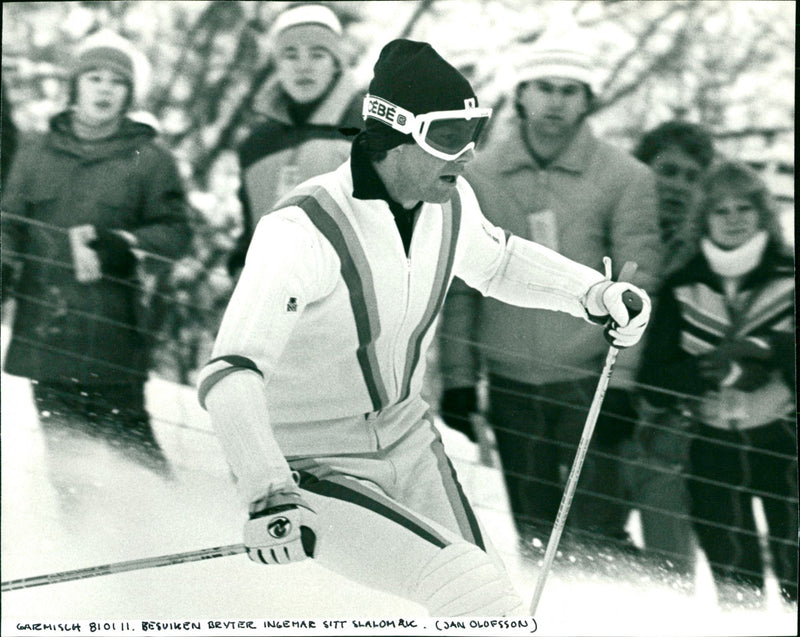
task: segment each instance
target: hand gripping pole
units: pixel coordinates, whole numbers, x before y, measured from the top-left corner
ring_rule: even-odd
[[[243,543],[227,545],[186,552],[120,562],[74,570],[12,580],[2,582],[2,592],[87,578],[149,568],[172,565],[239,554],[247,551]]]
[[[543,591],[545,582],[553,563],[574,495],[585,458],[601,408],[619,350],[610,345],[587,417],[559,507],[554,525],[547,545],[542,569],[537,581],[530,607],[530,615],[534,616]],[[641,311],[640,300],[636,297],[627,297],[623,294],[623,300],[632,316]],[[620,273],[619,280],[630,280],[638,266],[633,262],[626,262]],[[605,257],[606,278],[611,279],[610,258]]]

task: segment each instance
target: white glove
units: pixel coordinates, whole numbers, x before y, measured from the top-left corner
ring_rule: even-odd
[[[92,283],[98,281],[102,278],[102,267],[97,253],[87,244],[96,239],[96,231],[94,226],[88,224],[69,228],[68,234],[72,253],[72,264],[74,268],[76,280],[80,283]]]
[[[604,333],[607,339],[614,347],[621,348],[630,347],[638,343],[649,321],[651,310],[651,301],[645,291],[627,282],[621,282],[601,281],[590,288],[587,297],[586,305],[587,311],[594,319],[607,317],[611,320]],[[635,309],[641,306],[640,310],[636,314]]]
[[[317,534],[317,515],[297,491],[280,491],[250,504],[250,518],[244,525],[244,542],[251,560],[266,564],[282,564],[301,561],[314,556]]]

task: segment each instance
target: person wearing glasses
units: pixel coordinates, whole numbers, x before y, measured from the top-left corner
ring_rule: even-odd
[[[469,81],[426,43],[400,39],[388,43],[379,55],[363,106],[365,129],[354,138],[350,159],[335,171],[310,179],[291,191],[258,224],[240,277],[223,318],[210,360],[198,376],[198,396],[211,418],[249,514],[244,526],[244,542],[252,561],[277,565],[313,557],[323,566],[364,585],[411,599],[435,616],[527,614],[527,610],[462,489],[436,429],[431,408],[421,396],[426,356],[447,289],[455,274],[485,293],[513,303],[568,313],[592,322],[614,321],[608,337],[620,347],[637,343],[649,319],[650,303],[645,292],[628,283],[614,283],[599,272],[489,224],[462,175],[492,110],[480,107]],[[631,319],[621,297],[627,289],[644,301],[644,311]]]
[[[466,175],[488,220],[517,236],[528,238],[582,264],[599,269],[605,256],[610,256],[616,273],[629,261],[639,264],[633,281],[652,292],[659,280],[662,255],[657,224],[655,181],[651,171],[624,151],[596,137],[587,120],[595,107],[600,85],[590,34],[570,22],[552,24],[533,45],[518,68],[506,117],[500,119]],[[439,356],[443,390],[439,408],[445,423],[473,438],[472,414],[484,411],[493,431],[516,527],[524,550],[540,554],[549,537],[563,493],[563,479],[573,459],[608,347],[601,334],[585,325],[542,310],[533,311],[504,303],[502,299],[486,298],[456,280],[443,309]],[[634,549],[625,527],[629,512],[621,476],[624,451],[632,435],[636,416],[631,392],[637,351],[621,353],[599,417],[570,513],[568,539],[608,549]],[[487,389],[485,402],[478,395],[484,381]]]

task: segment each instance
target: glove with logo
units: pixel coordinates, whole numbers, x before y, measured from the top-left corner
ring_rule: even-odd
[[[251,503],[249,519],[244,526],[244,542],[250,559],[256,562],[266,564],[282,564],[301,561],[315,555],[317,515],[296,491],[281,491]]]
[[[588,292],[585,305],[590,318],[599,322],[611,321],[603,332],[607,341],[616,348],[628,348],[638,343],[649,321],[651,310],[651,301],[645,291],[627,282],[602,281],[594,285]]]

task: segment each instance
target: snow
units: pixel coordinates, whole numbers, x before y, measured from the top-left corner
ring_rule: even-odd
[[[26,380],[2,375],[2,581],[238,543],[244,511],[234,491],[223,456],[204,413],[197,404],[192,389],[153,378],[147,388],[148,404],[155,417],[157,436],[176,469],[172,480],[163,480],[90,441],[74,441],[74,457],[48,463]],[[302,618],[421,617],[424,611],[411,602],[357,585],[308,561],[286,567],[263,567],[237,555],[2,592],[3,635],[32,633],[15,629],[18,623],[83,621],[148,620],[156,621]],[[774,579],[770,580],[765,610],[718,611],[707,566],[701,561],[694,594],[685,594],[661,575],[617,556],[565,556],[548,577],[536,617],[539,635],[797,635],[797,612],[780,604]],[[477,449],[461,435],[441,427],[446,446],[457,467],[463,485],[504,558],[511,575],[524,599],[531,599],[538,574],[537,566],[519,553],[499,470],[479,464]],[[53,484],[72,476],[76,483],[70,498],[57,497]],[[589,557],[605,563],[603,569],[587,567]],[[634,515],[631,530],[637,536]]]

